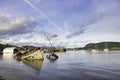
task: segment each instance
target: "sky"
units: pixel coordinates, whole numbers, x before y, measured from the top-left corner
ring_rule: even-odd
[[[47,37],[51,40],[52,44],[57,47],[64,47],[68,48],[73,47],[82,47],[89,43],[95,43],[99,42],[108,41],[120,42],[120,35],[119,37],[120,31],[120,0],[0,0],[0,43],[16,45],[18,46],[29,45],[39,46],[41,47],[50,46],[49,42],[47,39]]]

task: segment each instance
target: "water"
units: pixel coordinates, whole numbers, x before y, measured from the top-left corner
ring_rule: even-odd
[[[58,53],[59,59],[55,61],[50,61],[45,58],[44,61],[37,60],[27,61],[26,60],[22,61],[18,61],[14,59],[10,56],[0,56],[0,77],[4,78],[6,80],[120,80],[120,51],[108,51],[110,52],[99,51],[95,53],[93,53],[89,51],[68,51],[70,52],[62,53]],[[44,54],[44,58],[46,55],[48,54]]]

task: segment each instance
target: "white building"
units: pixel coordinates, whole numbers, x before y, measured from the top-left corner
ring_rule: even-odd
[[[14,51],[15,48],[16,50],[16,47],[8,47],[4,49],[3,50],[3,55],[8,54],[9,54],[13,55]]]

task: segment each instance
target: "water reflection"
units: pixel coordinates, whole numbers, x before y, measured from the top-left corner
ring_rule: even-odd
[[[20,62],[20,66],[22,61],[23,64],[26,64],[28,66],[40,71],[43,61],[44,60],[31,60],[25,59],[27,60],[16,60],[16,61]],[[2,56],[0,56],[1,58],[0,59],[4,59],[2,60],[6,61],[10,63],[14,61],[15,61],[15,60],[12,55],[14,53],[11,52],[7,53],[9,52],[4,52]]]
[[[60,57],[54,63],[50,63],[50,62],[46,57],[47,54],[44,54],[44,62],[40,60],[28,60],[18,61],[9,56],[3,56],[3,58],[0,54],[0,76],[4,77],[7,80],[119,80],[120,78],[120,51],[108,51],[107,55],[105,51],[99,51],[97,52],[99,53],[95,54],[90,51],[72,51],[70,52],[60,53],[56,54]],[[14,75],[16,76],[13,76]]]
[[[24,64],[25,64],[37,70],[40,70],[43,62],[43,60],[22,60]]]
[[[1,56],[0,54],[0,60],[4,59],[3,58],[2,54]]]
[[[38,80],[38,77],[40,73],[40,71],[42,64],[43,61],[39,60],[25,60],[19,61],[13,58],[11,54],[2,53],[4,54],[2,55],[0,55],[0,80],[4,79],[7,80]]]

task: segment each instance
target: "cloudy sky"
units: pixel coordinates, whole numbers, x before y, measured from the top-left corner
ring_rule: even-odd
[[[49,46],[49,43],[45,36],[48,36],[53,44],[53,46],[72,47],[81,47],[87,44],[88,43],[93,43],[105,41],[119,41],[120,43],[120,35],[119,37],[120,31],[120,0],[0,0],[0,43],[7,43],[21,46],[22,45],[28,45],[45,46]]]

